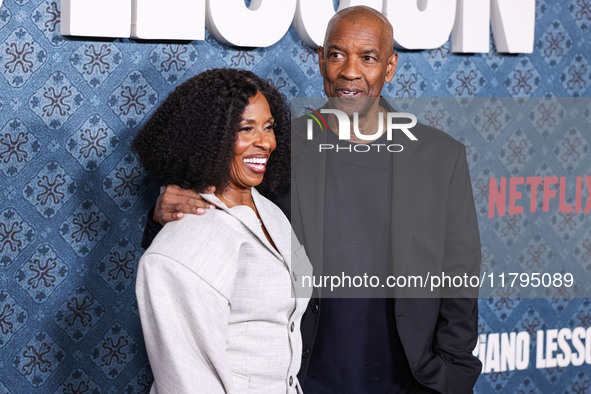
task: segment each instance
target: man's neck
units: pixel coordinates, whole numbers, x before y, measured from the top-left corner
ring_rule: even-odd
[[[354,130],[355,125],[352,116],[350,120],[350,134],[351,138],[347,141],[354,143],[370,143],[380,138],[386,130],[386,119],[387,109],[379,105],[379,100],[378,100],[364,113],[358,115],[357,127],[360,134],[366,135],[376,135],[374,139],[370,141],[361,139],[357,136]],[[339,135],[339,123],[336,116],[329,116],[327,119],[327,123],[329,127],[335,134]],[[381,121],[381,132],[378,136],[376,134],[380,126],[380,119]]]

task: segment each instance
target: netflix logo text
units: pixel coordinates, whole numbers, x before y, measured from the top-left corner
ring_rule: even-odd
[[[498,179],[493,177],[489,178],[488,203],[488,219],[497,216],[514,215],[529,212],[533,213],[537,211],[538,203],[542,201],[542,212],[548,212],[552,209],[561,212],[572,212],[588,214],[591,210],[591,176],[572,176],[566,177],[548,176],[544,177],[538,176],[531,177],[502,177]]]

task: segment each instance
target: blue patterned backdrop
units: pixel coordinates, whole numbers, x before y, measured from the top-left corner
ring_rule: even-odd
[[[5,0],[0,8],[0,137],[0,249],[0,393],[125,393],[148,392],[151,378],[143,344],[134,292],[134,282],[145,215],[157,196],[157,187],[146,180],[129,146],[138,128],[176,85],[196,73],[212,67],[245,67],[272,81],[286,96],[322,96],[322,81],[318,73],[315,51],[303,45],[292,28],[280,42],[268,49],[239,50],[222,46],[208,35],[205,41],[182,43],[135,42],[128,39],[92,40],[65,38],[59,34],[60,13],[58,0]],[[535,51],[532,55],[499,55],[492,46],[489,54],[461,55],[451,53],[450,42],[436,50],[400,53],[399,69],[384,95],[401,97],[508,96],[588,96],[591,91],[591,0],[537,0]],[[537,329],[591,326],[591,299],[515,299],[502,297],[480,301],[480,333],[527,330],[534,336]],[[582,366],[483,374],[477,384],[477,392],[578,392],[591,392],[591,369],[586,363]],[[477,205],[486,206],[486,177],[513,171],[514,162],[502,159],[512,140],[521,145],[519,137],[488,135],[482,132],[459,136],[468,147]],[[502,235],[480,209],[480,224],[484,239],[484,264],[519,256],[522,251],[506,240],[523,238],[517,244],[539,248],[541,240],[513,226],[516,234]],[[567,171],[555,160],[548,163],[556,169],[541,168],[544,173],[591,175],[590,130],[579,131],[580,159]],[[576,258],[591,259],[590,218],[579,215],[579,225],[570,233],[567,248]],[[560,239],[561,233],[548,228],[542,239]],[[532,149],[521,149],[524,154],[518,161],[532,162]],[[490,164],[483,164],[486,153],[495,152]],[[552,258],[543,252],[535,253],[538,259]]]

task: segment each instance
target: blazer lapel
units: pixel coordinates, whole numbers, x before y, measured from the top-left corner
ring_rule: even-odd
[[[291,250],[290,246],[291,240],[289,237],[291,231],[291,227],[287,228],[281,222],[273,213],[274,211],[279,209],[275,206],[271,207],[271,202],[263,197],[254,187],[252,193],[254,202],[259,212],[262,221],[277,248],[276,251],[268,241],[259,225],[257,229],[259,233],[259,239],[263,237],[266,246],[273,252],[281,256],[288,266],[291,259]],[[284,222],[289,223],[286,218]]]
[[[203,198],[217,207],[223,210],[238,220],[273,254],[287,265],[288,263],[280,253],[269,243],[263,231],[254,211],[249,207],[241,205],[229,208],[219,199],[213,194],[200,194]],[[262,199],[253,187],[253,198],[265,225],[270,234],[282,234],[281,227],[275,218],[267,214],[267,208],[261,203]],[[278,244],[285,250],[284,246],[287,241],[283,235],[279,236],[272,237],[273,241],[280,251]]]
[[[418,212],[419,188],[422,176],[423,166],[423,159],[415,152],[421,141],[411,141],[399,134],[393,139],[395,143],[400,143],[405,148],[402,152],[394,154],[392,165],[392,204],[391,215],[393,271],[394,275],[404,274],[408,262],[407,255],[412,233]]]
[[[305,141],[306,128],[303,122],[296,120],[292,128],[292,225],[296,234],[300,241],[306,248],[306,252],[314,268],[314,273],[322,274],[325,188],[326,154],[318,151],[319,143],[326,143],[326,133],[331,131],[325,130],[323,131],[314,126],[314,132],[319,134],[311,141]]]

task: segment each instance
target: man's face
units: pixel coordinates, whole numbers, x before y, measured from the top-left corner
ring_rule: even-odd
[[[324,79],[324,88],[328,97],[338,97],[342,100],[370,97],[379,97],[385,82],[390,82],[394,76],[397,60],[397,56],[388,44],[392,42],[392,37],[386,37],[387,31],[382,21],[375,17],[361,17],[357,18],[343,18],[337,21],[328,32],[324,47],[318,47],[320,73]]]

